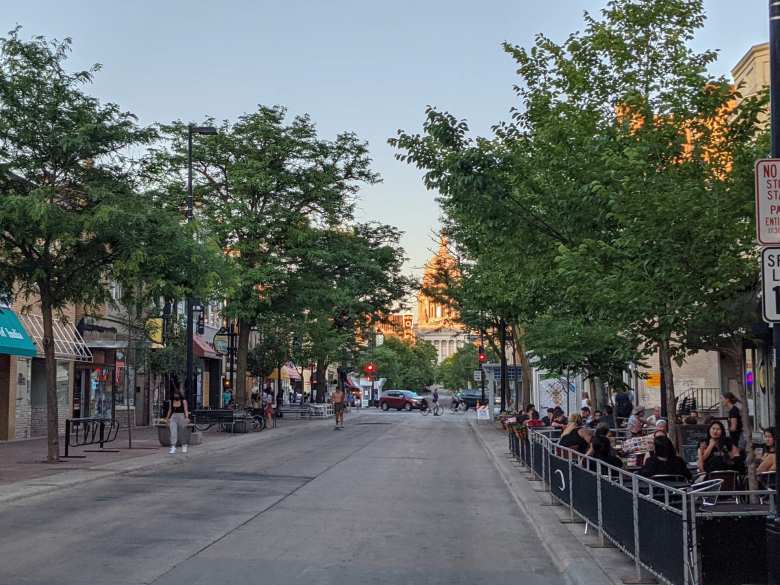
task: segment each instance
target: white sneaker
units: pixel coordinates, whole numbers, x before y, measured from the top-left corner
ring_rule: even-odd
[[[169,454],[175,454],[176,452],[176,447],[174,446],[172,446],[169,451]]]
[[[188,451],[188,445],[186,444],[182,446],[182,451],[185,455]]]

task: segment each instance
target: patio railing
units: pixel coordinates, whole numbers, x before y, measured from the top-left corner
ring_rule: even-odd
[[[736,583],[767,583],[766,516],[773,511],[773,491],[699,492],[689,489],[680,489],[626,471],[557,444],[558,430],[531,430],[520,438],[512,432],[508,433],[510,451],[530,472],[530,479],[543,481],[545,488],[557,502],[567,507],[572,520],[578,517],[598,531],[601,541],[608,540],[634,560],[636,576],[644,569],[670,585],[732,585]],[[746,503],[756,500],[768,503],[755,505]]]

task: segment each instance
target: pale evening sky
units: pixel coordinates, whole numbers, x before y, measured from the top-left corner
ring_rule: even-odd
[[[428,103],[468,120],[473,130],[486,135],[494,122],[504,119],[515,101],[511,85],[517,80],[512,60],[500,49],[501,41],[530,46],[537,31],[559,40],[582,25],[582,11],[598,11],[606,2],[599,0],[492,0],[396,0],[390,3],[367,0],[235,0],[207,1],[165,0],[147,1],[34,0],[6,4],[0,17],[5,31],[22,24],[24,36],[73,37],[72,67],[85,67],[97,61],[104,65],[90,92],[137,114],[143,124],[176,119],[195,121],[207,115],[232,119],[261,103],[286,105],[292,114],[309,112],[323,136],[332,137],[341,130],[352,130],[369,142],[375,168],[385,181],[364,191],[358,217],[396,225],[405,232],[403,243],[410,259],[408,269],[421,268],[434,246],[430,233],[437,229],[439,212],[434,195],[423,187],[418,171],[393,159],[394,150],[386,142],[399,128],[419,132]],[[712,73],[725,75],[750,46],[767,40],[767,0],[705,0],[709,20],[695,42],[695,47],[719,49],[721,56]]]

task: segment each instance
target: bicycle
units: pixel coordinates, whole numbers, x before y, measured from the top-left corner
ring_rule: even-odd
[[[427,402],[421,409],[421,413],[422,411],[423,416],[426,416],[432,412],[434,416],[439,416],[444,414],[444,410],[437,402],[431,407],[427,406]]]
[[[461,413],[459,414],[465,413],[468,407],[464,401],[460,401],[456,403],[455,402],[451,405],[449,409],[451,413]]]

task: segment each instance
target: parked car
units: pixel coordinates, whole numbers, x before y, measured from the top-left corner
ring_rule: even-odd
[[[459,394],[459,400],[465,402],[467,408],[476,408],[477,404],[482,398],[482,393],[481,389],[466,389],[462,390]]]
[[[389,390],[384,392],[380,398],[379,407],[384,411],[394,408],[398,410],[405,410],[409,411],[421,408],[425,400],[414,392],[406,390]]]

